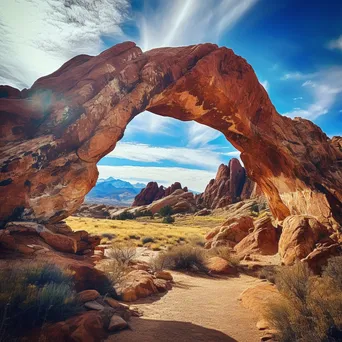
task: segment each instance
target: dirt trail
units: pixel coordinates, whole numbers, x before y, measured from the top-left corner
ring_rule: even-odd
[[[128,342],[134,341],[145,342],[201,342],[222,341],[231,342],[235,341],[242,342],[259,342],[261,336],[256,327],[256,317],[248,310],[243,308],[238,299],[243,290],[261,283],[258,279],[244,275],[237,278],[220,279],[205,277],[196,277],[179,273],[173,273],[175,284],[172,290],[161,297],[156,296],[136,302],[133,305],[143,312],[143,317],[139,318],[133,317],[130,322],[131,330],[123,331],[108,338],[107,342],[115,341]]]

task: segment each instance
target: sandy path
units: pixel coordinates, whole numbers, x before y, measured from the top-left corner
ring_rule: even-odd
[[[140,318],[133,317],[130,322],[131,330],[127,330],[111,336],[106,341],[110,341],[169,342],[202,342],[221,341],[256,342],[260,341],[260,335],[256,327],[256,317],[248,310],[242,307],[238,299],[242,291],[257,284],[261,281],[243,274],[238,278],[219,279],[195,277],[179,273],[173,273],[175,284],[172,290],[162,297],[156,296],[133,303],[144,315]]]

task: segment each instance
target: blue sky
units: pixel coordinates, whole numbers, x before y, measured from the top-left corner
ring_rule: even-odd
[[[144,50],[162,46],[175,46],[209,42],[232,48],[236,54],[243,56],[253,67],[279,113],[291,117],[300,116],[314,121],[330,136],[342,134],[342,2],[334,0],[323,1],[291,0],[276,1],[264,0],[152,0],[148,1],[108,0],[91,1],[87,0],[18,0],[14,1],[0,0],[2,10],[0,14],[0,83],[13,85],[19,88],[29,87],[35,79],[53,71],[70,58],[80,53],[95,54],[121,41],[134,40]],[[126,129],[125,136],[117,145],[116,149],[99,163],[100,177],[115,177],[130,181],[143,181],[156,180],[166,185],[176,181],[200,192],[214,175],[219,164],[239,155],[220,133],[193,122],[182,122],[144,112],[135,118]]]

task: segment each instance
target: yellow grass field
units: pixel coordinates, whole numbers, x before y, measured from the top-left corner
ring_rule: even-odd
[[[189,215],[175,218],[175,223],[171,224],[162,223],[160,219],[151,219],[146,217],[142,217],[132,220],[115,220],[75,217],[70,217],[66,219],[67,224],[75,231],[81,230],[85,230],[90,233],[99,235],[103,237],[102,243],[108,242],[108,240],[117,241],[130,241],[139,246],[146,246],[155,250],[185,242],[190,243],[197,243],[204,242],[204,236],[209,230],[221,224],[225,219],[221,216],[208,216],[202,217]],[[153,240],[147,243],[146,240]]]

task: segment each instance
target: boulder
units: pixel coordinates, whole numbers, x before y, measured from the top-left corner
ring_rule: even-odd
[[[163,279],[169,281],[173,281],[173,278],[170,272],[164,271],[158,271],[154,273],[154,276],[158,279]]]
[[[237,274],[237,269],[226,260],[220,257],[216,256],[215,257],[211,257],[207,262],[207,267],[210,273],[215,274],[233,275]]]
[[[251,254],[273,255],[278,252],[278,242],[276,228],[272,225],[271,216],[266,216],[260,219],[259,219],[254,222],[254,230],[251,232],[237,244],[234,248],[238,255],[241,257]]]
[[[308,255],[303,259],[302,258],[302,262],[306,262],[309,267],[315,274],[320,274],[322,270],[323,267],[327,265],[329,258],[335,256],[342,255],[342,248],[340,244],[338,243],[332,243],[328,244],[321,245],[317,247]]]
[[[97,302],[93,300],[94,301],[91,301],[84,303],[84,305],[87,309],[100,311],[104,309],[104,306]]]
[[[206,239],[207,241],[206,246],[207,248],[220,246],[225,245],[233,247],[244,238],[247,236],[250,229],[254,228],[253,223],[253,219],[249,216],[240,216],[238,217],[231,217],[219,227],[215,228],[206,235]]]
[[[100,295],[98,291],[94,290],[86,290],[79,292],[77,295],[78,300],[83,303],[93,301],[99,297]]]
[[[103,340],[106,334],[103,317],[99,311],[91,310],[92,311],[84,312],[65,321],[46,325],[37,334],[30,337],[28,341],[37,341],[64,342],[97,342]]]
[[[195,212],[196,210],[196,206],[194,197],[193,193],[189,192],[185,192],[181,189],[179,189],[174,191],[171,195],[165,197],[157,201],[155,201],[146,208],[154,214],[158,212],[162,208],[166,206],[171,206],[174,213]]]
[[[171,284],[166,280],[162,279],[153,279],[154,284],[159,292],[164,293],[162,292],[166,292],[172,288]]]
[[[114,332],[117,331],[122,330],[128,327],[128,323],[122,318],[120,316],[114,315],[113,315],[111,319],[109,324],[108,329],[110,332]]]
[[[120,284],[120,288],[118,292],[121,296],[122,300],[129,302],[134,301],[140,298],[144,298],[158,292],[158,290],[155,285],[153,280],[153,276],[149,273],[145,271],[141,270],[134,270],[126,275]]]
[[[52,233],[52,232],[47,229],[44,229],[40,234],[40,235],[45,242],[56,250],[59,251],[69,253],[76,253],[77,251],[77,241],[74,239],[65,235]]]
[[[288,217],[283,221],[282,232],[279,242],[279,253],[282,259],[282,262],[286,265],[290,265],[294,264],[296,260],[300,260],[306,257],[314,250],[316,243],[328,237],[329,233],[326,227],[321,224],[316,218],[306,215],[293,215]]]

